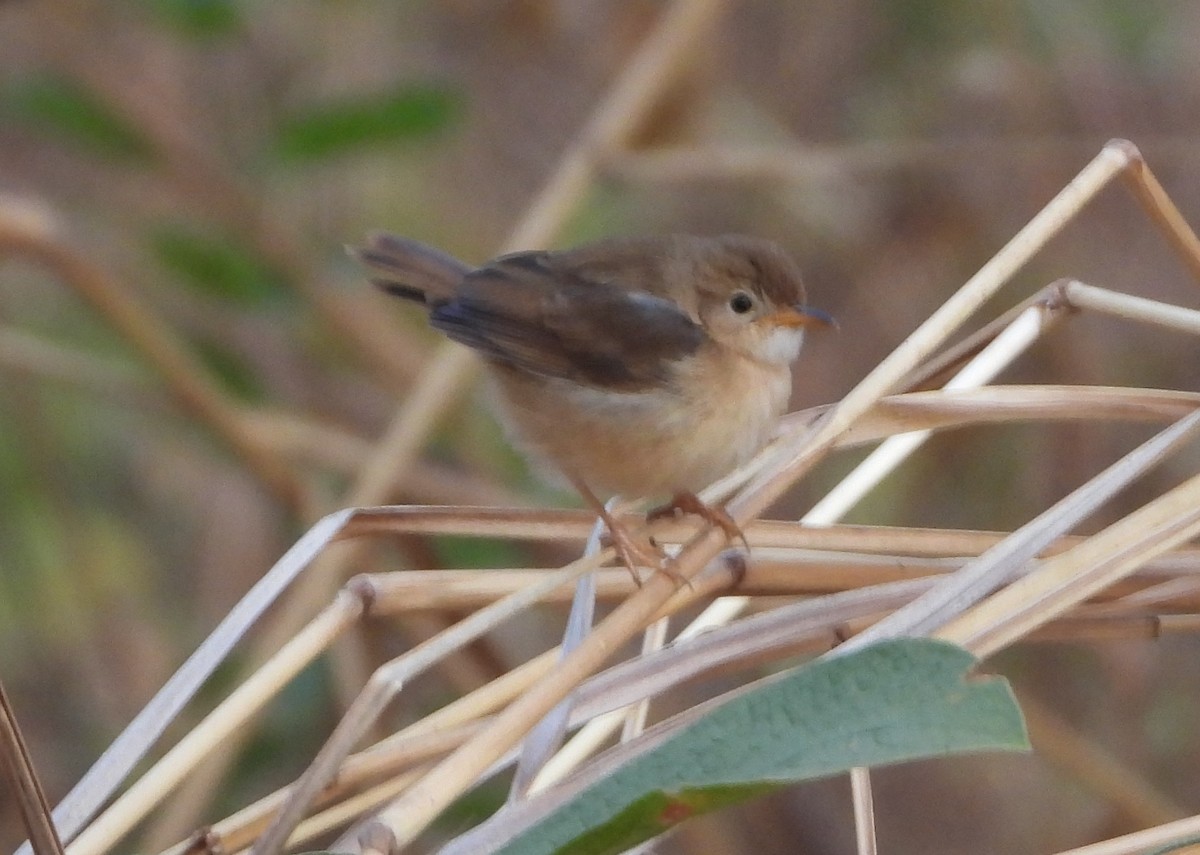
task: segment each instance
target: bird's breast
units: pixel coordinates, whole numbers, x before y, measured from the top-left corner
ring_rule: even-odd
[[[749,460],[771,437],[790,396],[790,368],[705,349],[676,366],[672,383],[636,392],[620,392],[581,385],[564,379],[539,377],[498,367],[495,371],[502,415],[515,442],[541,461],[583,480],[593,491],[630,497],[653,497],[684,490],[697,491]]]

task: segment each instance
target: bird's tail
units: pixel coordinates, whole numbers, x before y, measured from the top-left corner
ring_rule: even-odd
[[[369,235],[365,246],[347,248],[350,254],[373,271],[372,283],[395,296],[432,305],[449,300],[461,279],[472,268],[457,259],[437,249],[413,240],[384,232],[376,232]]]

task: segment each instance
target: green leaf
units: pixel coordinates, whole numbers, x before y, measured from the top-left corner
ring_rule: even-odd
[[[136,128],[114,113],[92,93],[74,83],[52,76],[35,76],[13,83],[0,93],[0,116],[6,115],[44,134],[77,144],[95,153],[110,157],[137,159],[149,156],[150,148]]]
[[[281,277],[247,250],[230,240],[204,235],[179,226],[163,226],[150,235],[151,249],[161,264],[196,290],[247,305],[260,305],[289,295]]]
[[[145,5],[164,22],[186,35],[201,39],[210,39],[230,35],[242,27],[243,17],[234,0],[141,0]]]
[[[564,803],[549,807],[554,792],[526,803],[527,818],[499,816],[487,833],[471,838],[471,852],[522,855],[604,855],[621,852],[689,818],[766,793],[795,782],[832,775],[857,766],[870,766],[971,751],[1029,749],[1022,718],[1008,685],[1001,679],[963,679],[976,660],[962,648],[931,640],[907,639],[879,644],[842,656],[823,659],[758,682],[699,718],[658,739],[652,729],[644,738],[650,747],[618,765],[597,761],[589,782]]]
[[[310,161],[341,154],[368,146],[427,137],[447,126],[457,111],[458,99],[449,88],[433,85],[409,85],[398,90],[367,98],[350,99],[314,107],[285,121],[279,131],[275,149],[282,159],[294,161]]]

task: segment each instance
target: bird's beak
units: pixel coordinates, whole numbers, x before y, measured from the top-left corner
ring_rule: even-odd
[[[782,307],[764,318],[773,325],[789,328],[822,327],[837,328],[837,324],[834,318],[825,311],[811,307],[800,305]]]

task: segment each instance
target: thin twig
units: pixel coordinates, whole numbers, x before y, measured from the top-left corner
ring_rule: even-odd
[[[41,785],[3,684],[0,682],[0,763],[18,808],[29,839],[29,844],[36,855],[63,855],[63,848]]]
[[[1200,815],[1195,815],[1187,818],[1130,834],[1112,838],[1102,842],[1068,850],[1059,851],[1056,855],[1142,855],[1152,847],[1163,846],[1200,835]]]
[[[876,834],[874,805],[869,768],[857,767],[850,770],[850,779],[855,821],[856,851],[858,855],[876,855],[878,848]]]

